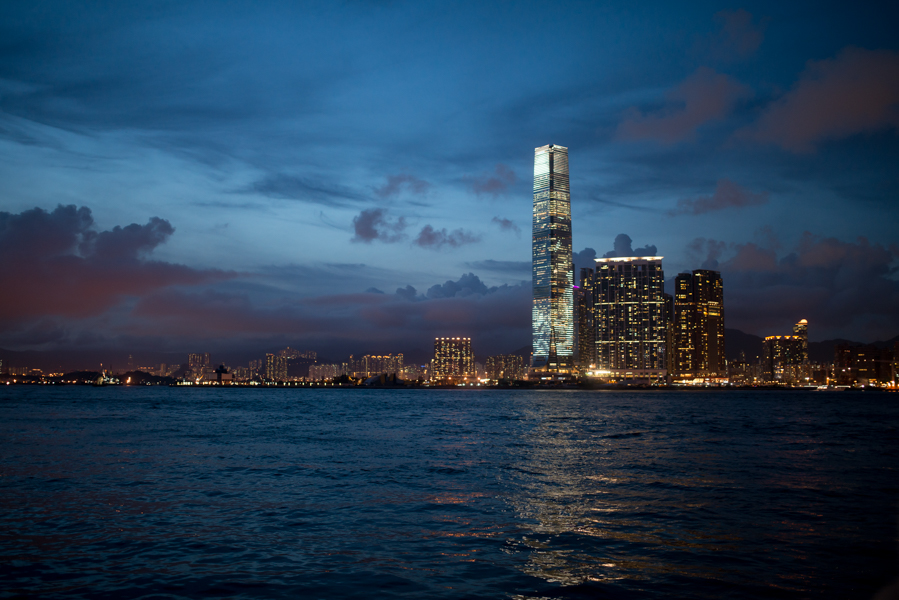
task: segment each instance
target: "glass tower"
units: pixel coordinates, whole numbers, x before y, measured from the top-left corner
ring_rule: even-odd
[[[552,372],[570,372],[573,363],[574,345],[572,240],[568,159],[568,148],[556,145],[547,145],[535,149],[533,223],[533,298],[532,321],[533,343],[533,365],[537,370]]]

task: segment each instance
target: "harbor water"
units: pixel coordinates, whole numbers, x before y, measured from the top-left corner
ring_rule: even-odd
[[[897,508],[899,500],[899,394],[850,392],[365,390],[289,389],[187,389],[148,387],[6,386],[0,389],[0,598],[653,598],[869,598],[897,576]]]

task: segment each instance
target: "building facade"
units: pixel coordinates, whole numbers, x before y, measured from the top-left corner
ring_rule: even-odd
[[[368,378],[374,375],[385,374],[401,374],[404,368],[404,358],[402,353],[395,355],[391,354],[385,355],[365,355],[357,361],[354,370],[356,376]]]
[[[435,338],[434,349],[435,349],[434,358],[432,362],[431,379],[436,380],[459,379],[471,378],[475,377],[474,360],[471,344],[471,338],[454,337],[456,338]]]
[[[486,378],[494,380],[519,380],[524,378],[525,374],[524,361],[522,357],[518,355],[496,355],[487,358],[485,364]]]
[[[265,357],[265,379],[271,381],[286,381],[288,377],[287,374],[287,358],[279,355],[268,353]]]
[[[616,380],[641,380],[658,381],[666,376],[666,311],[662,257],[597,258],[593,287],[595,328],[596,366],[594,373]]]
[[[694,378],[725,378],[727,374],[724,339],[724,310],[723,281],[719,272],[701,269],[688,273],[681,273],[676,277],[672,324],[673,330],[672,341],[675,345],[669,369],[675,376]]]
[[[580,268],[580,285],[576,290],[576,299],[578,331],[578,363],[582,371],[591,367],[596,362],[595,353],[595,329],[593,288],[594,270],[589,268]]]
[[[800,336],[787,335],[779,336],[765,336],[763,343],[762,363],[763,369],[762,375],[764,381],[791,384],[800,383],[803,378],[803,372],[804,358],[807,354],[805,340]]]
[[[872,345],[854,345],[845,343],[835,346],[834,374],[836,381],[839,385],[851,385],[870,386],[887,385],[895,381],[894,362],[894,354],[890,349],[877,347]]]
[[[533,344],[533,367],[539,371],[553,373],[566,373],[572,371],[574,355],[574,322],[572,240],[568,160],[568,148],[556,145],[547,145],[535,149],[534,172],[532,261],[533,293],[532,322]]]
[[[806,319],[802,319],[793,326],[793,335],[798,337],[802,340],[803,354],[803,360],[802,364],[809,364],[808,343],[808,322]]]

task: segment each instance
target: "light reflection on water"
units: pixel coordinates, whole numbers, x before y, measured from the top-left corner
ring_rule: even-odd
[[[895,459],[899,445],[895,396],[818,394],[384,391],[276,390],[168,390],[7,387],[0,397],[0,589],[49,597],[112,596],[357,597],[587,598],[596,597],[868,597],[896,571],[895,513],[899,490]]]

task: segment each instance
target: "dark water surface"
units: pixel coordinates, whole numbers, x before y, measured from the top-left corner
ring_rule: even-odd
[[[349,390],[226,390],[4,386],[0,391],[0,596],[120,598],[232,597],[337,598],[868,598],[897,574],[897,502],[899,498],[899,394],[821,393]]]

